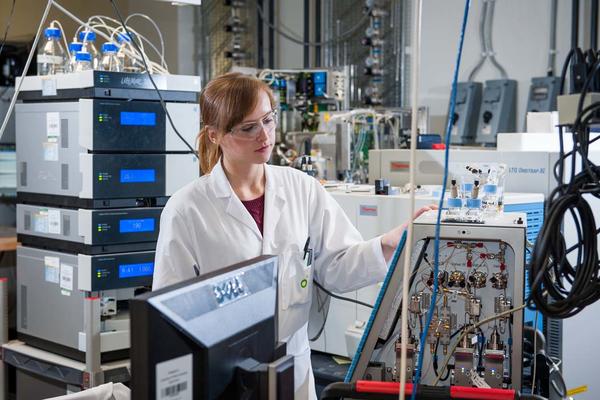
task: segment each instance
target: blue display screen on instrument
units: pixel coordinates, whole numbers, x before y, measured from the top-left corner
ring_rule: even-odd
[[[154,169],[124,169],[120,171],[120,183],[136,183],[155,182],[156,178]]]
[[[122,111],[124,112],[120,112],[120,124],[124,126],[156,126],[156,114],[149,112],[126,112]]]
[[[155,229],[155,220],[152,218],[145,219],[130,219],[120,220],[119,223],[120,227],[119,228],[120,233],[146,232],[153,232]]]
[[[119,265],[119,278],[127,278],[136,277],[149,276],[153,274],[154,266],[153,261],[148,263],[126,264]]]

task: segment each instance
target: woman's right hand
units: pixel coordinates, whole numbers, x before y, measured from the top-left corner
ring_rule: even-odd
[[[385,258],[388,263],[400,241],[404,231],[408,228],[408,221],[403,224],[391,230],[382,236],[381,239],[382,250]],[[435,204],[430,204],[430,205],[422,207],[414,213],[412,220],[416,219],[424,213],[433,210],[437,210],[438,206]]]

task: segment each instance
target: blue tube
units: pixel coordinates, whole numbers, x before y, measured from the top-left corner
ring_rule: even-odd
[[[442,193],[439,201],[437,218],[435,230],[434,253],[434,268],[433,291],[431,301],[426,320],[420,340],[420,345],[413,389],[411,400],[416,400],[416,388],[420,381],[424,355],[425,343],[436,303],[438,287],[439,259],[439,245],[441,218],[444,198],[444,192],[447,185],[449,164],[449,147],[451,131],[453,126],[456,101],[457,84],[463,47],[464,39],[470,6],[470,0],[466,0],[464,11],[454,74],[452,84],[451,98],[448,122],[446,130],[445,139],[446,146],[445,151],[444,174],[442,188]]]

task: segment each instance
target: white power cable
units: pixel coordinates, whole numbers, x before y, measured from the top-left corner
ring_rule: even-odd
[[[109,36],[100,30],[93,27],[91,24],[80,19],[64,7],[59,4],[56,0],[51,0],[53,5],[61,11],[67,16],[72,19],[76,22],[81,25],[80,28],[83,26],[95,32],[102,37],[108,41],[112,41],[112,37]],[[141,61],[143,57],[148,61],[148,57],[140,55],[136,52],[132,52],[131,50],[125,49],[125,53],[129,56],[134,58],[139,61]],[[161,67],[157,64],[153,62],[148,62],[149,65],[151,69],[155,69],[159,72],[164,73],[168,73],[168,71]],[[151,43],[151,47],[155,49],[158,55],[158,50]],[[141,35],[139,36],[148,42],[146,38]],[[106,19],[112,20],[112,18],[104,17]],[[135,32],[131,28],[130,31]],[[139,47],[143,48],[142,46]]]
[[[413,17],[412,49],[411,54],[411,99],[412,107],[409,182],[411,188],[415,187],[416,144],[417,140],[417,118],[419,107],[419,81],[421,41],[422,0],[416,0],[413,4],[414,8]],[[409,219],[405,251],[403,271],[401,323],[401,351],[400,374],[400,383],[399,400],[405,400],[405,389],[407,358],[408,332],[408,322],[409,280],[412,249],[412,239],[414,226],[412,218],[415,212],[415,190],[411,190],[410,194]]]
[[[112,40],[112,36],[116,28],[107,23],[104,19],[107,19],[112,22],[117,26],[117,27],[121,25],[115,20],[109,17],[97,15],[95,15],[88,18],[88,23],[93,27],[98,29],[104,27],[106,30],[107,34],[111,35],[111,42]],[[75,40],[77,40],[79,32],[85,26],[80,25],[76,31],[74,36]],[[96,20],[99,22],[94,23],[94,20]]]
[[[63,40],[65,47],[65,52],[68,53],[69,53],[69,47],[66,37],[66,33],[61,24],[58,20],[54,20],[49,24],[55,24],[59,26],[61,32],[61,36]]]
[[[106,24],[96,23],[89,22],[91,27],[96,31],[102,28],[104,28],[106,32],[107,35],[112,35],[112,33],[114,30],[114,28],[109,25]]]
[[[481,48],[480,58],[475,66],[471,71],[468,76],[468,81],[471,82],[475,77],[483,65],[487,57],[487,50],[485,36],[485,27],[487,15],[488,2],[485,0],[482,3],[482,8],[480,12],[479,26],[478,30],[479,36],[479,40]]]
[[[488,20],[485,29],[486,29],[485,36],[487,50],[488,56],[493,65],[499,72],[502,78],[503,79],[507,79],[508,75],[506,71],[495,58],[495,53],[493,49],[492,38],[494,16],[495,0],[486,0],[489,2],[488,13]]]
[[[2,139],[12,113],[25,76],[29,68],[34,55],[37,51],[37,47],[42,30],[42,28],[47,18],[52,5],[55,0],[48,0],[47,4],[41,19],[30,51],[24,68],[21,76],[16,87],[13,95],[8,109],[1,127],[0,128],[0,140]]]
[[[143,42],[145,41],[155,52],[155,53],[161,57],[161,64],[164,64],[165,73],[168,73],[168,67],[166,61],[161,53],[152,42],[148,40],[145,36],[136,31],[129,26],[126,28],[137,37],[141,39],[138,44],[139,44],[141,50],[144,55],[147,62],[154,64],[155,69],[158,64],[151,62],[145,52]],[[124,27],[120,26],[114,29],[113,35],[120,33],[125,33],[123,28]],[[141,61],[141,57],[140,59],[138,55],[138,60]],[[130,47],[135,50],[134,46]],[[131,40],[135,40],[132,37]]]
[[[164,62],[164,56],[165,48],[164,41],[162,33],[159,28],[155,21],[147,15],[139,13],[133,13],[128,16],[125,20],[125,25],[129,26],[127,24],[130,19],[134,17],[139,17],[145,19],[151,23],[155,29],[159,38],[161,46],[161,51],[159,54],[161,57],[161,61]]]
[[[95,32],[109,42],[113,42],[115,34],[124,31],[120,22],[110,17],[97,15],[91,16],[85,23],[55,1],[52,3],[69,17],[80,24],[75,34],[75,40],[77,40],[78,34],[83,27]],[[138,61],[142,61],[142,57],[144,57],[152,72],[155,70],[161,73],[168,74],[168,67],[159,50],[155,47],[153,43],[133,29],[127,27],[130,31],[140,38],[140,45],[143,55],[139,55],[134,47],[123,49],[126,55]],[[157,55],[161,56],[161,63],[164,67],[150,60],[144,50],[144,46],[142,41],[144,41],[155,51]],[[107,20],[115,24],[115,28],[104,21]],[[104,28],[107,33],[100,31],[100,28]],[[94,20],[97,20],[101,23],[93,23]],[[84,37],[84,44],[87,40]]]
[[[333,121],[337,119],[348,120],[354,117],[365,116],[372,116],[375,118],[381,114],[377,112],[373,109],[366,109],[356,109],[343,113],[335,114],[330,117],[329,121]]]
[[[0,140],[2,139],[13,111],[25,77],[36,52],[43,27],[48,17],[51,8],[54,6],[64,13],[68,17],[80,25],[75,34],[76,41],[80,30],[84,27],[94,32],[108,41],[112,41],[112,37],[108,35],[98,28],[104,28],[109,32],[117,29],[105,23],[104,19],[112,21],[120,26],[119,22],[109,17],[96,15],[89,18],[88,22],[84,22],[64,7],[54,0],[48,0],[42,16],[30,51],[25,66],[16,86],[13,94],[6,114],[0,128]],[[140,61],[145,58],[150,68],[162,73],[169,74],[163,57],[162,60],[164,67],[150,60],[145,54],[140,55],[136,52],[125,48],[125,53],[129,56]],[[60,27],[64,41],[67,46],[66,50],[68,53],[68,44],[66,40],[66,35],[59,21],[55,20],[51,22],[56,24]],[[145,41],[159,54],[158,49],[146,38],[136,32],[135,34]],[[90,24],[95,19],[99,20],[101,24]]]

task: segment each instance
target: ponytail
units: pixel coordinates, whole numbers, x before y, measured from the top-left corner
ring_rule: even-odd
[[[211,142],[208,133],[208,127],[204,126],[201,130],[199,136],[198,154],[200,159],[200,170],[202,174],[206,174],[210,172],[219,160],[222,154],[220,147],[216,144]]]

